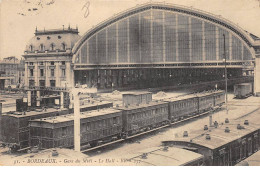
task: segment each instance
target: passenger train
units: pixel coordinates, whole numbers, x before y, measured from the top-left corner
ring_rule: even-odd
[[[182,119],[200,114],[201,113],[220,106],[224,103],[224,91],[213,91],[190,95],[183,97],[175,98],[171,98],[147,102],[144,104],[134,104],[96,110],[81,112],[81,146],[94,147],[103,143],[110,142],[117,139],[124,139],[130,136],[163,126]],[[31,120],[30,121],[30,147],[37,146],[42,149],[58,147],[73,147],[74,136],[73,131],[74,131],[73,114],[65,115]]]

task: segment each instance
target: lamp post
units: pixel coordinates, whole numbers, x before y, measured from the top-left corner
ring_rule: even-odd
[[[228,114],[227,103],[228,100],[227,95],[227,74],[226,59],[226,55],[225,51],[226,53],[225,48],[225,34],[223,34],[224,44],[223,48],[224,46],[224,55],[223,53],[224,57],[225,73],[225,76],[224,74],[225,78],[225,100],[226,110],[226,114]]]

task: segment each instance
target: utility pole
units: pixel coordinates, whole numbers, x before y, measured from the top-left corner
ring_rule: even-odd
[[[228,114],[227,101],[228,101],[227,94],[227,74],[226,59],[226,55],[225,51],[226,53],[225,44],[225,34],[223,34],[224,42],[224,57],[225,71],[225,76],[224,74],[225,78],[225,100],[226,110],[226,114]]]

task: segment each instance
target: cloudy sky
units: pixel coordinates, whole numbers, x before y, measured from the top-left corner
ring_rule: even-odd
[[[181,5],[198,9],[218,15],[233,22],[233,23],[237,24],[242,28],[260,37],[260,0],[156,0],[158,1],[152,0],[0,0],[0,47],[0,58],[11,56],[21,57],[24,52],[25,47],[28,41],[34,36],[35,29],[37,25],[38,30],[49,29],[58,29],[63,27],[68,27],[69,23],[73,29],[77,24],[81,36],[88,30],[99,23],[112,16],[131,7],[149,2],[163,2]]]

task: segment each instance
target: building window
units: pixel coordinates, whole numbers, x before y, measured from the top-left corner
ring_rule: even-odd
[[[52,52],[54,49],[55,51],[55,45],[52,43],[50,47]]]
[[[42,44],[40,44],[40,51],[44,51],[44,45]]]
[[[30,51],[33,51],[33,46],[31,44],[29,47]]]
[[[62,43],[62,50],[66,50],[66,46],[65,43]]]
[[[65,65],[65,61],[62,61],[62,65]]]
[[[29,62],[29,65],[33,65],[33,62]]]
[[[55,70],[53,69],[51,69],[51,77],[54,77],[55,75]]]
[[[40,69],[40,76],[43,77],[44,75],[44,69]]]
[[[35,86],[33,85],[35,84],[34,80],[29,80],[29,87]]]
[[[39,82],[40,86],[44,87],[45,85],[45,80],[40,80]]]
[[[30,69],[30,76],[33,77],[33,69]]]
[[[54,61],[51,61],[51,65],[54,65]]]
[[[55,87],[55,80],[50,80],[50,85],[51,87]]]
[[[66,75],[66,70],[64,69],[62,69],[62,77],[65,77]]]
[[[43,62],[38,63],[41,65],[43,65]]]

